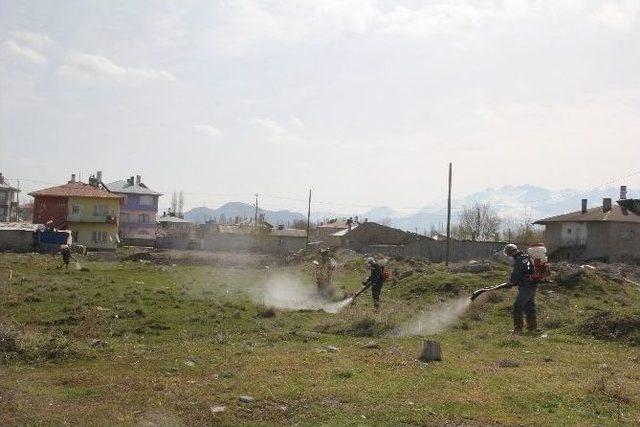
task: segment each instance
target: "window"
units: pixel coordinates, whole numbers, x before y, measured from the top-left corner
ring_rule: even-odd
[[[149,221],[149,215],[147,214],[140,214],[139,217],[139,222],[142,223],[148,223]]]
[[[572,233],[572,229],[570,228],[567,229],[567,234],[571,234]]]
[[[141,195],[139,198],[139,202],[140,206],[152,206],[154,201],[153,198],[153,196],[147,195]]]
[[[127,213],[121,213],[120,216],[120,222],[123,223],[128,223],[129,221],[129,214]]]
[[[4,202],[5,201],[8,199],[8,193],[4,191],[0,191],[0,201]]]
[[[106,206],[104,205],[94,205],[94,209],[93,214],[95,216],[99,216],[106,215],[108,214],[108,210]]]
[[[78,205],[73,205],[72,208],[72,215],[79,215],[80,213],[80,206]]]
[[[106,243],[107,241],[107,233],[103,231],[93,231],[92,234],[92,242],[95,243]]]

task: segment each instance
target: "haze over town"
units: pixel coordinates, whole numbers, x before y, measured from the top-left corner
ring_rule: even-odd
[[[375,207],[418,208],[445,198],[447,162],[454,162],[454,199],[486,188],[527,184],[555,190],[571,188],[583,191],[607,184],[640,187],[637,165],[640,107],[639,2],[627,1],[394,2],[361,0],[309,2],[287,1],[109,3],[3,1],[0,10],[0,152],[4,175],[19,180],[24,194],[45,185],[65,182],[72,171],[84,176],[101,169],[109,180],[140,173],[153,187],[165,193],[183,189],[187,208],[205,205],[213,208],[231,200],[250,202],[255,192],[264,194],[264,207],[304,211],[307,190],[313,188],[319,209],[344,212]]]

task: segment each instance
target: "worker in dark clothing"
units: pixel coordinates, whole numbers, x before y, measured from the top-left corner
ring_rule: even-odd
[[[69,268],[69,264],[71,259],[76,259],[71,255],[71,250],[69,246],[65,244],[66,245],[61,245],[60,251],[61,257],[62,255],[63,264],[67,270]]]
[[[367,259],[367,267],[371,270],[369,278],[362,282],[363,286],[371,286],[374,309],[379,311],[380,303],[380,296],[382,288],[384,281],[384,266],[380,265],[372,256]]]
[[[533,263],[529,255],[519,250],[515,244],[509,244],[504,248],[504,253],[514,259],[514,266],[509,281],[510,285],[518,287],[518,293],[514,302],[512,312],[514,327],[514,334],[521,335],[523,328],[523,314],[526,314],[526,324],[528,332],[535,332],[537,329],[537,324],[535,300],[535,296],[537,288],[537,283],[531,279],[534,272]]]

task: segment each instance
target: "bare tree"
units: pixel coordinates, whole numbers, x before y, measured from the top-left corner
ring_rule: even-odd
[[[458,223],[454,230],[454,235],[459,239],[463,239],[475,241],[498,240],[500,236],[500,228],[501,220],[497,213],[488,202],[474,202],[473,204],[464,206],[459,216]]]
[[[171,213],[173,213],[175,215],[177,212],[178,202],[177,198],[177,194],[175,191],[172,193],[171,208]]]
[[[178,204],[177,208],[178,210],[177,212],[179,217],[183,217],[184,196],[184,195],[182,190],[180,190],[178,197]]]
[[[502,235],[504,240],[521,244],[532,244],[542,242],[544,241],[544,233],[542,227],[533,224],[531,218],[526,218],[520,222],[513,219],[506,221],[502,229]]]

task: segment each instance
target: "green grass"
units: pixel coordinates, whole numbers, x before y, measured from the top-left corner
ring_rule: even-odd
[[[508,272],[503,266],[483,274],[451,274],[440,264],[428,267],[434,273],[414,274],[383,290],[382,311],[374,314],[368,294],[336,315],[313,311],[274,310],[253,299],[249,290],[275,272],[305,278],[312,287],[312,274],[307,264],[266,269],[250,267],[164,266],[135,262],[83,262],[89,272],[56,270],[57,260],[49,256],[3,254],[1,260],[3,327],[0,415],[1,425],[134,425],[146,421],[170,425],[338,424],[343,425],[497,425],[637,425],[640,421],[640,351],[634,333],[624,334],[625,322],[638,313],[640,294],[635,287],[608,281],[593,274],[569,290],[547,283],[539,291],[540,322],[548,336],[511,337],[510,308],[515,289],[481,298],[470,311],[449,329],[431,338],[441,342],[444,361],[427,365],[417,360],[421,337],[388,337],[387,332],[430,305],[466,294],[477,287],[501,282]],[[351,261],[337,272],[335,283],[347,293],[356,290],[364,273],[360,261]],[[585,326],[597,319],[614,322],[595,329],[593,338]],[[238,401],[240,394],[256,398],[251,404]],[[226,411],[213,414],[209,407],[225,405]],[[404,263],[392,262],[389,268],[408,268]]]

